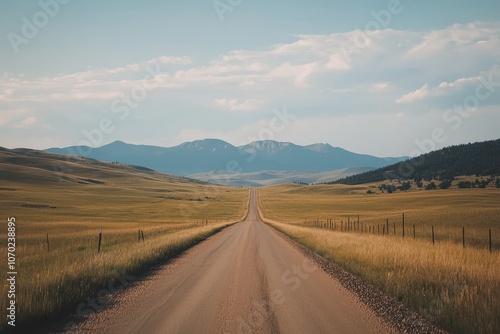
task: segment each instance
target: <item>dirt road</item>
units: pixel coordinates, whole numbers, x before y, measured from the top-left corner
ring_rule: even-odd
[[[75,330],[79,333],[292,333],[308,334],[313,333],[383,333],[392,332],[365,306],[359,302],[356,297],[320,269],[274,230],[260,221],[257,209],[256,191],[252,190],[249,214],[247,220],[230,227],[193,248],[171,263],[165,266],[149,278],[122,294],[113,307],[92,316]]]

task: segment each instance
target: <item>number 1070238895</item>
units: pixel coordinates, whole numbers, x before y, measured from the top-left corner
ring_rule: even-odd
[[[16,260],[15,256],[16,246],[16,224],[15,226],[16,221],[15,218],[11,217],[12,218],[8,218],[7,236],[8,236],[7,240],[8,260],[7,258],[8,267],[9,271],[15,271]]]

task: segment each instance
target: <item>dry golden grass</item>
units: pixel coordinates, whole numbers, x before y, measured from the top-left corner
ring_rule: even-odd
[[[156,175],[129,173],[117,176],[113,174],[98,178],[106,183],[101,185],[91,184],[81,184],[65,181],[48,180],[42,172],[40,183],[26,183],[21,180],[3,179],[0,188],[0,211],[21,217],[28,222],[41,222],[48,223],[69,221],[77,223],[96,222],[165,222],[167,217],[169,222],[195,222],[207,218],[211,221],[223,221],[232,216],[241,208],[237,205],[242,200],[234,194],[243,194],[242,189],[199,184],[178,180],[173,182]]]
[[[449,190],[424,192],[418,191],[398,194],[366,195],[364,186],[314,186],[310,187],[287,185],[260,189],[259,194],[260,209],[270,224],[330,260],[336,262],[389,295],[404,302],[412,308],[445,329],[459,333],[500,333],[500,321],[500,251],[491,253],[481,246],[462,248],[461,241],[442,237],[434,247],[428,238],[417,239],[378,235],[335,231],[320,228],[301,226],[305,217],[346,218],[359,213],[365,222],[384,220],[386,216],[397,218],[402,211],[409,213],[408,218],[423,226],[438,225],[443,233],[463,225],[469,230],[478,229],[477,236],[490,226],[497,234],[498,226],[500,191],[492,189]]]
[[[137,274],[156,263],[170,258],[245,216],[248,206],[249,194],[248,189],[207,185],[180,178],[147,171],[143,172],[126,166],[101,163],[76,159],[80,162],[57,161],[64,173],[56,173],[52,168],[52,155],[43,154],[39,157],[7,156],[0,152],[0,211],[4,213],[5,224],[8,217],[16,217],[17,259],[17,325],[46,320],[71,311],[87,297],[95,297],[96,292],[123,273]],[[0,257],[7,258],[6,228],[1,232]],[[6,309],[8,285],[2,283],[1,309]],[[101,226],[103,230],[101,253],[97,253],[98,236]],[[145,241],[138,241],[138,229],[144,231]],[[0,319],[0,332],[6,325],[6,317]],[[1,282],[6,282],[6,270],[0,273]],[[46,237],[49,233],[50,252],[47,248]]]
[[[389,219],[389,232],[393,234],[393,224],[396,223],[396,235],[402,236],[402,213],[405,213],[405,235],[413,238],[413,225],[415,225],[416,237],[431,241],[431,226],[435,226],[435,238],[437,242],[444,241],[462,242],[462,227],[466,227],[466,245],[482,248],[488,247],[488,230],[492,228],[494,248],[500,249],[500,189],[492,188],[480,189],[417,190],[406,192],[398,192],[391,194],[365,194],[373,185],[348,186],[344,185],[320,185],[314,186],[285,185],[263,188],[260,194],[264,211],[269,219],[296,224],[303,224],[305,220],[312,221],[319,219],[324,222],[328,219],[335,220],[340,228],[340,221],[356,220],[360,214],[360,221],[365,226],[379,226],[382,233],[382,225]]]
[[[47,253],[44,243],[36,242],[33,235],[32,242],[26,244],[22,241],[17,250],[18,259],[17,294],[16,299],[18,307],[18,325],[22,325],[29,321],[46,320],[69,311],[75,311],[78,303],[84,302],[86,297],[94,297],[99,290],[124,273],[135,275],[161,261],[169,259],[230,224],[228,223],[213,223],[206,226],[183,226],[171,230],[150,228],[145,230],[145,242],[137,242],[137,231],[133,230],[128,233],[116,232],[108,226],[103,238],[104,246],[100,253],[96,253],[97,233],[87,233],[81,236],[59,236],[51,245],[54,249]],[[4,284],[2,294],[6,295],[8,287]],[[2,307],[8,306],[3,302]],[[18,240],[23,240],[21,235]],[[157,232],[156,236],[151,232]]]

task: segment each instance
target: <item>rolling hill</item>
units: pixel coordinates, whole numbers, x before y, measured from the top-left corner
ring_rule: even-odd
[[[167,180],[172,182],[195,183],[200,184],[201,182],[196,180],[160,173],[146,167],[106,162],[88,158],[61,155],[28,149],[14,149],[12,150],[0,147],[0,180],[7,182],[17,182],[29,184],[78,184],[82,185],[95,184],[103,184],[109,179],[114,180],[120,178],[128,178],[132,179],[137,178]]]
[[[452,146],[424,154],[418,157],[394,164],[385,167],[359,174],[346,177],[330,183],[336,183],[354,185],[395,179],[404,180],[412,179],[419,180],[423,179],[428,180],[434,179],[439,180],[451,180],[458,176],[466,176],[475,175],[480,176],[500,175],[500,139],[496,140]]]

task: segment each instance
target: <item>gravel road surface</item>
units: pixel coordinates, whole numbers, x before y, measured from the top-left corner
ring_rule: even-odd
[[[70,333],[189,333],[297,333],[301,334],[318,333],[392,333],[396,331],[389,327],[352,293],[345,288],[277,232],[260,221],[257,208],[257,192],[252,189],[248,216],[245,221],[229,227],[189,250],[173,261],[162,266],[149,276],[117,296],[113,306],[91,316],[72,329]]]

